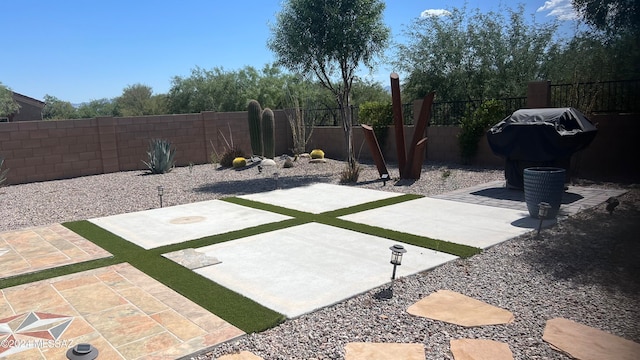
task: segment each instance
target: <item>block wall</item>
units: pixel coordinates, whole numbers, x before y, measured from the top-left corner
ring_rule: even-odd
[[[116,118],[105,117],[89,119],[0,123],[0,155],[6,159],[3,169],[8,168],[7,185],[60,179],[121,171],[146,170],[142,160],[146,160],[149,140],[155,138],[169,139],[177,149],[176,160],[178,166],[207,163],[214,148],[221,156],[226,148],[226,141],[242,149],[248,157],[251,151],[246,112],[217,113],[205,112],[194,114]],[[573,176],[613,180],[638,181],[640,176],[640,164],[635,157],[635,138],[640,130],[640,114],[621,115],[593,115],[590,120],[598,124],[599,132],[591,146],[572,157]],[[426,161],[460,162],[457,142],[458,127],[431,126],[427,128]],[[314,129],[307,149],[322,148],[330,159],[345,159],[345,138],[341,127],[319,127]],[[275,111],[276,155],[289,153],[293,143],[287,118],[283,111]],[[484,136],[474,165],[503,167],[505,160],[493,155]],[[371,157],[360,126],[354,126],[353,131],[353,145],[358,161],[370,161]],[[390,126],[383,150],[384,159],[390,163],[397,163],[394,129]],[[413,126],[404,126],[406,147],[412,136]]]

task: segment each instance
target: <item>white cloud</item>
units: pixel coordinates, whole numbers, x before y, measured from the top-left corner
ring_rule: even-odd
[[[574,20],[578,18],[578,15],[572,5],[571,0],[548,0],[550,1],[545,1],[544,5],[538,8],[536,12],[549,12],[546,16],[554,16],[558,18],[558,20]]]
[[[432,17],[448,16],[453,15],[449,11],[442,9],[428,9],[423,11],[422,11],[420,15],[421,18]]]

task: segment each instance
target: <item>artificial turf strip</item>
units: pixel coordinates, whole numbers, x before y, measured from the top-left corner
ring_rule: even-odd
[[[220,285],[156,253],[148,251],[113,234],[88,221],[78,221],[61,224],[113,254],[115,258],[128,263],[160,282],[228,322],[247,333],[263,331],[276,325],[285,320],[284,316]]]
[[[421,198],[425,197],[421,195],[409,194],[402,195],[384,199],[369,202],[349,207],[339,209],[322,213],[320,215],[331,217],[338,217],[373,209],[383,207]]]
[[[389,239],[409,244],[442,252],[457,256],[463,258],[467,258],[480,253],[482,249],[445,241],[402,232],[340,219],[331,217],[325,217],[321,216],[317,218],[317,222],[332,226]]]
[[[481,252],[481,249],[464,245],[402,232],[364,224],[338,219],[337,217],[399,203],[424,197],[420,195],[407,194],[401,196],[374,201],[354,206],[316,214],[294,210],[278,206],[235,197],[226,198],[221,200],[240,205],[277,213],[289,216],[294,216],[304,222],[315,222],[350,230],[390,239],[454,255],[462,258],[466,258],[472,256]]]
[[[39,271],[22,275],[18,275],[3,279],[0,279],[0,289],[2,289],[34,282],[85,271],[113,265],[123,262],[113,257],[104,258],[71,264]]]

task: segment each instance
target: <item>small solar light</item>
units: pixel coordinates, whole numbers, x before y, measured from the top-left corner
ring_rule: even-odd
[[[539,219],[540,219],[538,228],[537,232],[537,236],[541,235],[540,234],[542,223],[544,218],[546,218],[551,207],[549,203],[544,202],[540,202],[538,205],[539,209],[538,214]]]
[[[163,206],[163,199],[162,201],[163,193],[164,191],[163,186],[158,186],[157,188],[160,204],[161,209]]]
[[[278,182],[279,174],[278,172],[274,172],[273,174],[275,182],[275,188],[278,189],[279,187]]]
[[[386,183],[390,178],[389,174],[383,174],[381,177],[381,178],[383,182],[383,186],[386,186]]]
[[[99,353],[98,349],[87,343],[80,343],[75,346],[69,349],[66,353],[67,359],[72,360],[92,360],[97,358]]]
[[[397,244],[395,245],[394,245],[389,248],[392,252],[391,259],[390,263],[393,264],[393,271],[392,275],[391,280],[394,280],[395,278],[396,271],[396,267],[401,265],[402,259],[403,254],[407,252],[402,245]]]

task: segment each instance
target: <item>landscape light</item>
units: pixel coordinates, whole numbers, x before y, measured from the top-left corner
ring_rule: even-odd
[[[402,259],[403,254],[407,252],[402,245],[397,244],[395,245],[394,245],[389,248],[392,252],[391,259],[390,263],[393,264],[393,271],[392,275],[391,280],[394,280],[395,278],[396,271],[396,267],[401,265]]]
[[[69,349],[66,353],[67,359],[72,360],[92,360],[97,358],[99,353],[98,349],[87,343],[80,343],[75,346]]]
[[[160,202],[160,206],[161,208],[163,207],[163,203],[162,199],[164,190],[163,187],[164,186],[158,186],[157,189]]]
[[[540,202],[538,205],[539,209],[538,210],[538,216],[540,220],[537,232],[537,236],[541,235],[540,234],[542,223],[544,218],[546,218],[551,207],[548,203],[544,202]]]

